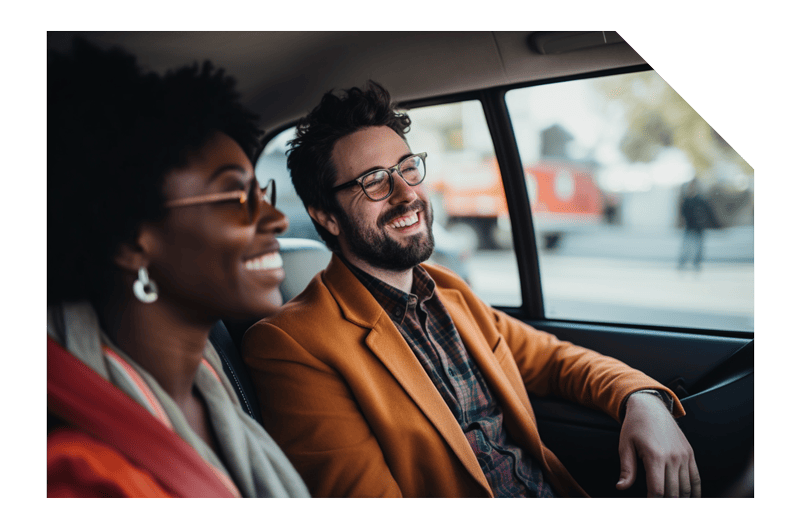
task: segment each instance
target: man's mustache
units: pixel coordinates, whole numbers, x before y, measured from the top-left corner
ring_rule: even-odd
[[[428,212],[427,203],[419,198],[410,204],[405,204],[399,205],[383,214],[379,217],[378,222],[379,225],[384,225],[399,217],[414,212],[419,211]]]

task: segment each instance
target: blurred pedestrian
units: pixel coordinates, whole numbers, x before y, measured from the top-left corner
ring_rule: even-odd
[[[685,230],[681,250],[678,261],[678,269],[683,269],[690,259],[695,269],[699,271],[703,257],[704,231],[709,228],[719,228],[720,226],[709,201],[699,193],[697,177],[689,182],[680,205],[680,212],[685,224]]]

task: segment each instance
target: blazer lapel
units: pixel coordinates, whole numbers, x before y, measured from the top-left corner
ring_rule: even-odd
[[[384,316],[372,330],[366,340],[367,346],[383,363],[442,436],[473,477],[488,490],[491,489],[460,426],[422,366],[388,316]]]
[[[439,295],[451,316],[464,345],[503,409],[505,425],[520,444],[532,453],[537,455],[540,462],[546,465],[542,445],[533,415],[533,411],[527,397],[522,379],[515,380],[504,372],[486,338],[477,326],[460,292],[454,290],[438,288]]]
[[[366,346],[385,366],[442,436],[472,476],[491,493],[490,487],[470,446],[460,426],[417,358],[384,310],[338,257],[334,256],[323,276],[324,281],[342,309],[344,317],[353,323],[371,329],[366,339]]]

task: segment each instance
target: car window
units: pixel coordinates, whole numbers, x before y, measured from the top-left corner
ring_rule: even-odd
[[[522,162],[534,223],[546,317],[552,319],[743,331],[753,331],[753,169],[653,71],[647,71],[509,90],[506,98]],[[507,203],[491,139],[480,102],[473,100],[411,109],[412,126],[407,138],[412,150],[428,152],[426,185],[434,207],[436,251],[431,259],[461,274],[484,301],[495,306],[521,306],[519,272],[512,242]],[[278,204],[291,220],[285,236],[319,239],[291,183],[285,164],[286,143],[294,136],[291,128],[270,141],[255,168],[260,181],[273,176],[278,184]]]
[[[754,171],[654,70],[509,90],[506,98],[525,173],[538,250],[545,314],[546,318],[747,331],[753,331],[753,179]]]
[[[434,236],[441,263],[457,272],[470,283],[473,290],[483,301],[496,306],[516,307],[521,305],[519,273],[508,224],[508,209],[494,148],[481,103],[475,99],[460,102],[415,108],[408,111],[412,124],[407,139],[412,150],[422,150],[427,152],[428,175],[426,181],[429,195],[434,207],[435,227]]]
[[[289,221],[289,228],[280,236],[288,238],[304,238],[322,241],[318,235],[299,197],[294,190],[286,163],[287,143],[295,137],[295,128],[293,127],[280,133],[267,144],[256,163],[255,172],[260,184],[264,185],[270,177],[276,181],[276,205],[287,217]]]

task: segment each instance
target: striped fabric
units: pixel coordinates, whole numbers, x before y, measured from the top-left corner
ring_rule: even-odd
[[[110,362],[120,373],[125,375],[138,392],[142,400],[147,403],[148,410],[168,428],[174,430],[172,423],[163,407],[160,403],[155,395],[135,369],[126,362],[108,346],[103,346],[103,351]]]

